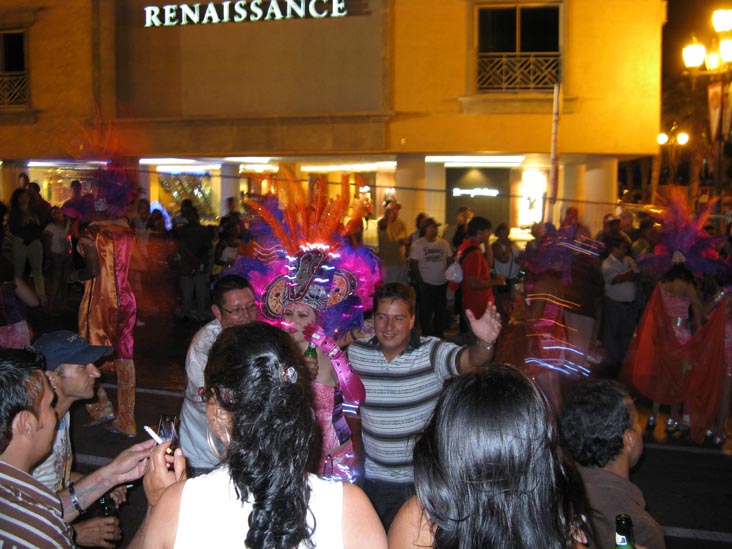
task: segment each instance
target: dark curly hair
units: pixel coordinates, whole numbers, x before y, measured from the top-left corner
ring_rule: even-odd
[[[562,445],[570,453],[577,463],[589,467],[604,467],[618,456],[624,445],[623,435],[626,430],[631,428],[631,414],[627,401],[630,397],[626,388],[618,382],[602,379],[593,379],[576,384],[566,397],[560,420]]]
[[[246,538],[246,547],[291,549],[302,543],[311,548],[312,530],[306,523],[310,490],[307,478],[307,468],[315,440],[316,422],[310,403],[309,387],[301,353],[286,333],[266,323],[255,322],[247,325],[231,327],[223,330],[211,349],[205,372],[205,385],[209,393],[214,395],[219,406],[230,413],[232,419],[231,439],[225,460],[241,501],[252,498],[253,508],[248,519],[249,528]],[[296,382],[287,381],[283,374],[290,366],[298,373]]]
[[[414,450],[414,473],[417,496],[433,527],[435,548],[498,548],[571,547],[573,528],[590,532],[584,515],[587,505],[581,480],[573,465],[563,461],[557,440],[555,420],[546,399],[526,375],[510,365],[493,364],[475,373],[454,378],[446,383],[430,422]]]

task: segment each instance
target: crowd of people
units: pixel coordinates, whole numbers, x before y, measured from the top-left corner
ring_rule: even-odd
[[[49,207],[46,227],[41,224],[43,208],[23,180],[10,205],[3,298],[0,364],[0,540],[19,547],[113,546],[122,536],[118,517],[86,517],[88,507],[106,493],[117,507],[126,499],[126,483],[142,478],[149,510],[130,547],[393,547],[614,547],[614,518],[622,512],[632,517],[639,545],[664,548],[663,530],[645,509],[642,493],[628,478],[643,452],[643,427],[631,395],[640,394],[653,403],[647,428],[655,428],[663,405],[670,409],[664,428],[671,437],[724,444],[732,386],[732,299],[727,292],[730,237],[713,237],[703,217],[674,202],[658,217],[645,216],[636,230],[633,215],[606,215],[602,231],[592,238],[575,208],[568,208],[558,229],[550,223],[536,224],[524,250],[511,240],[507,224],[492,222],[464,207],[439,237],[441,223],[422,213],[411,236],[399,217],[401,206],[391,199],[377,225],[379,249],[372,250],[355,236],[365,223],[343,222],[349,194],[346,180],[338,198],[281,204],[273,196],[245,202],[251,214],[245,219],[233,197],[217,228],[203,226],[192,201],[184,201],[165,230],[166,214],[135,194],[108,194],[104,205],[80,191],[59,208]],[[179,317],[202,323],[188,347],[185,363],[187,382],[180,417],[180,447],[171,452],[170,442],[135,444],[92,474],[73,473],[69,408],[75,401],[87,401],[90,417],[124,436],[134,436],[134,333],[139,303],[151,304],[177,276],[180,286]],[[78,330],[32,335],[23,307],[58,307],[59,289],[69,281],[84,283]],[[111,362],[119,379],[116,411],[98,382],[100,369]],[[35,235],[49,235],[48,298]],[[453,263],[461,276],[446,274]]]

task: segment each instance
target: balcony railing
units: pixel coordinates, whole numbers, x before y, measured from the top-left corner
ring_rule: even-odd
[[[553,90],[554,86],[560,80],[560,53],[482,53],[478,55],[477,92],[508,91],[544,91]]]
[[[24,72],[0,72],[0,108],[4,107],[26,105],[28,102],[28,97],[27,74]]]

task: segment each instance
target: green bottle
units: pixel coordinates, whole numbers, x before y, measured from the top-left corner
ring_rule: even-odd
[[[317,360],[317,352],[315,344],[312,342],[310,342],[307,348],[304,353],[304,357],[309,358],[313,358]]]
[[[626,514],[620,514],[616,516],[615,549],[625,548],[626,549],[635,549],[636,547],[634,540],[633,526],[631,517]]]

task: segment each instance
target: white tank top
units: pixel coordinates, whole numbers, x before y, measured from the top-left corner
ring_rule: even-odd
[[[182,492],[175,546],[178,549],[209,547],[220,549],[232,548],[243,549],[248,528],[248,517],[252,507],[251,503],[237,500],[235,487],[230,478],[226,467],[220,467],[208,474],[187,480]],[[325,481],[311,474],[309,480],[311,492],[307,522],[311,528],[315,520],[316,527],[311,540],[319,548],[343,548],[342,524],[343,502],[343,485],[339,482]]]

